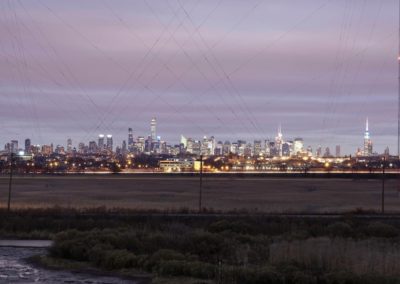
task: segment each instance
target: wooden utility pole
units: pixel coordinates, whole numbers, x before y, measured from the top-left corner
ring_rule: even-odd
[[[384,206],[385,190],[385,167],[386,157],[383,157],[382,174],[382,184],[381,201],[381,213],[384,214],[385,210]]]
[[[10,212],[11,200],[12,183],[13,173],[14,154],[15,153],[11,153],[10,156],[10,168],[9,179],[9,183],[8,198],[7,211]]]
[[[199,213],[203,212],[202,211],[202,188],[203,180],[202,182],[203,176],[203,155],[200,155],[200,179],[199,184],[200,182],[199,187]]]
[[[397,87],[398,95],[397,119],[397,124],[398,128],[397,135],[397,155],[398,161],[397,165],[399,168],[400,156],[400,1],[399,4],[399,11],[398,18],[399,22],[398,23],[398,59],[397,57],[398,63],[397,61],[398,67],[398,83]],[[400,177],[398,178],[397,187],[397,196],[400,197]]]
[[[400,161],[400,1],[399,3],[399,16],[398,21],[399,19],[398,28],[398,59],[397,57],[398,63],[397,61],[398,67],[398,84],[397,88],[398,94],[398,100],[397,119],[398,128],[397,137],[397,156]]]

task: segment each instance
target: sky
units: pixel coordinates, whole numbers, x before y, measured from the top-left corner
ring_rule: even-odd
[[[26,0],[4,0],[0,5],[0,146],[16,138],[22,146],[24,138],[30,138],[33,144],[66,144],[67,138],[72,138],[75,147],[80,142],[96,141],[98,134],[113,134],[115,146],[127,139],[128,128],[132,127],[135,136],[149,136],[151,117],[157,117],[157,135],[172,144],[178,143],[181,135],[200,139],[204,136],[215,136],[217,140],[261,140],[275,137],[280,124],[285,139],[300,137],[315,150],[320,145],[334,150],[336,145],[340,145],[344,154],[354,154],[358,146],[362,147],[365,121],[368,116],[374,150],[381,153],[387,145],[394,155],[397,151],[397,128],[399,3],[395,0],[245,0],[88,0],[84,1]]]

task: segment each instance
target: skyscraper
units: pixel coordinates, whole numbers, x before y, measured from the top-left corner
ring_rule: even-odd
[[[182,144],[184,149],[188,148],[187,147],[187,138],[182,135],[181,134],[180,144]]]
[[[304,143],[302,138],[295,138],[294,141],[293,150],[293,154],[296,155],[297,155],[303,152],[304,144]]]
[[[214,150],[214,154],[213,152],[214,155],[218,155],[218,156],[223,154],[223,143],[222,141],[218,141]]]
[[[308,146],[307,148],[307,152],[308,156],[312,156],[312,153],[313,151],[311,146]]]
[[[81,141],[78,145],[78,151],[80,154],[84,154],[85,152],[85,144],[82,142]]]
[[[228,155],[231,151],[231,143],[229,141],[225,141],[223,146],[222,153],[224,155]]]
[[[391,155],[390,154],[389,149],[389,147],[387,146],[384,151],[384,155],[387,156]]]
[[[11,143],[11,153],[17,153],[19,148],[18,145],[18,140],[12,140]]]
[[[95,141],[90,141],[89,144],[89,152],[92,153],[92,154],[97,152],[97,146]]]
[[[25,153],[28,154],[31,152],[31,141],[28,137],[25,141]]]
[[[156,132],[156,127],[157,121],[156,123],[156,118],[152,118],[151,123],[151,139],[154,143],[157,139]]]
[[[328,147],[326,147],[324,155],[324,157],[331,157],[330,148]]]
[[[336,157],[340,157],[341,155],[341,150],[340,145],[336,145],[336,149],[335,154]]]
[[[364,136],[364,140],[363,155],[366,156],[371,156],[372,154],[372,142],[370,138],[369,127],[368,117],[366,120],[366,126]]]
[[[72,153],[72,139],[70,138],[68,139],[67,140],[67,153]]]
[[[138,153],[143,153],[145,150],[145,137],[141,136],[138,136],[136,141],[135,148]]]
[[[281,128],[281,124],[278,129],[278,134],[275,138],[275,146],[277,150],[278,154],[278,156],[282,157],[282,151],[283,137]]]
[[[106,146],[107,150],[112,151],[113,151],[113,139],[111,134],[108,134],[107,136],[107,140],[106,144],[107,142]]]
[[[104,144],[105,146],[104,140],[105,136],[104,134],[100,134],[98,140],[98,150],[101,151],[104,149]]]
[[[270,146],[271,142],[270,139],[266,139],[265,141],[264,139],[264,152],[266,156],[270,156],[271,154],[271,144]]]
[[[212,136],[209,138],[208,139],[205,135],[201,143],[201,154],[204,155],[210,155],[214,154],[215,146],[215,140],[214,136]]]
[[[129,151],[132,151],[134,144],[133,132],[132,128],[129,128],[128,131],[128,147]]]
[[[127,153],[127,145],[125,140],[123,140],[121,149],[122,155],[126,155]]]
[[[286,157],[290,156],[291,152],[290,150],[291,146],[291,143],[289,142],[284,142],[281,146],[282,152],[281,156],[285,156]]]
[[[262,144],[261,140],[255,140],[253,146],[253,155],[255,156],[259,156],[261,154],[262,150]]]
[[[321,157],[322,155],[322,146],[320,145],[317,147],[316,154],[317,157]]]

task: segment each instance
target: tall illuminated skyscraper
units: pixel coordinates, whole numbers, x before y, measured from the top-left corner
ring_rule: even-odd
[[[104,142],[104,138],[105,136],[104,134],[100,134],[98,140],[98,148],[100,151],[104,149],[104,144],[105,146]]]
[[[157,123],[156,118],[152,118],[151,123],[151,137],[152,141],[156,141],[157,140],[156,129],[156,125]]]
[[[261,154],[262,150],[262,144],[261,140],[254,140],[253,149],[253,155],[255,156],[259,156]]]
[[[297,155],[303,152],[304,148],[304,142],[302,138],[296,138],[294,139],[293,150],[293,154],[296,155]]]
[[[180,144],[182,144],[184,149],[188,148],[187,147],[187,141],[188,139],[182,135],[181,134]]]
[[[128,131],[128,148],[131,152],[132,151],[134,143],[133,132],[132,128],[129,128]]]
[[[366,126],[364,136],[364,140],[363,155],[366,156],[371,156],[372,154],[373,147],[372,146],[372,142],[370,138],[369,127],[368,117],[366,120]]]
[[[67,140],[67,153],[70,153],[68,154],[72,153],[72,139],[70,138],[68,139]]]
[[[275,138],[275,146],[278,153],[278,157],[279,156],[281,157],[283,153],[282,152],[283,138],[282,129],[281,131],[281,126],[280,124],[278,130],[278,134]]]
[[[112,151],[113,151],[113,139],[111,134],[108,134],[107,136],[107,140],[106,144],[107,142],[106,146],[107,150]]]

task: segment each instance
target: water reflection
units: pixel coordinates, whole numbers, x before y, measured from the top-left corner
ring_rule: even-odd
[[[46,254],[46,248],[27,248],[5,247],[0,247],[0,283],[79,283],[91,284],[122,283],[136,283],[131,280],[123,280],[115,277],[92,275],[85,273],[78,273],[66,271],[54,270],[48,270],[34,266],[25,260],[25,259],[34,255],[42,254]]]

